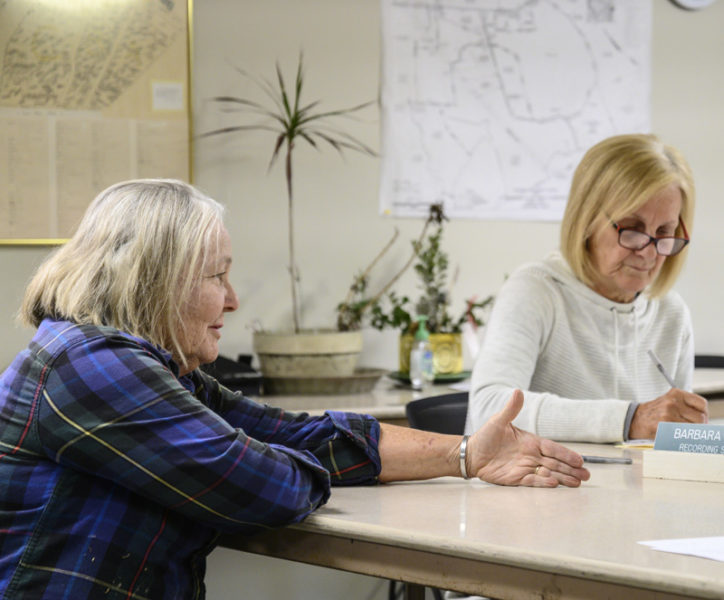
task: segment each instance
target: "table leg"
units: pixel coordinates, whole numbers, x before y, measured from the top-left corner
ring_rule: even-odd
[[[425,586],[417,584],[409,583],[405,583],[405,589],[404,600],[425,600]]]

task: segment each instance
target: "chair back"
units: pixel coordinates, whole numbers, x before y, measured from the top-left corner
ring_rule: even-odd
[[[468,402],[468,392],[454,392],[410,401],[406,406],[406,415],[410,427],[418,429],[440,433],[462,435],[464,431]]]
[[[724,368],[724,356],[718,355],[695,355],[694,360],[694,364],[695,368]]]

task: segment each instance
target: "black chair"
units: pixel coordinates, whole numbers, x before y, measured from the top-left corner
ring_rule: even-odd
[[[468,403],[468,392],[454,392],[410,401],[406,406],[406,414],[409,425],[413,428],[440,433],[463,435]]]
[[[695,355],[694,360],[694,368],[724,368],[724,356],[718,355]]]

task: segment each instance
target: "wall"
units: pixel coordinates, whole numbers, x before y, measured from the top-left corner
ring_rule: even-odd
[[[375,98],[378,93],[380,60],[379,2],[372,0],[308,0],[301,4],[285,0],[233,2],[221,0],[198,1],[195,19],[195,112],[197,132],[219,125],[219,111],[207,99],[216,94],[247,95],[255,91],[232,68],[238,65],[253,73],[273,77],[274,62],[279,60],[285,73],[293,73],[298,50],[303,49],[306,65],[306,100],[323,99],[323,108],[347,106]],[[718,266],[723,242],[724,205],[719,200],[719,164],[724,148],[724,118],[719,100],[724,96],[724,76],[719,61],[724,52],[724,3],[719,2],[700,12],[683,11],[665,0],[654,0],[654,22],[652,118],[653,130],[683,151],[692,164],[698,185],[699,200],[688,264],[677,287],[692,308],[698,352],[724,353],[724,320],[719,318],[724,292]],[[402,239],[379,278],[400,264],[421,224],[418,220],[385,218],[378,214],[379,159],[349,153],[343,161],[329,148],[320,152],[300,146],[296,151],[295,178],[298,260],[302,275],[304,320],[306,327],[332,325],[335,305],[343,298],[353,274],[374,256],[397,226]],[[273,142],[271,135],[253,134],[203,140],[196,147],[196,182],[229,206],[229,225],[236,247],[237,258],[233,278],[243,302],[224,330],[223,349],[230,354],[251,350],[250,324],[257,318],[272,329],[290,326],[289,287],[286,275],[286,202],[282,164],[266,173]],[[460,271],[453,298],[458,309],[465,298],[492,294],[516,266],[557,247],[559,224],[475,221],[458,221],[447,224],[445,246]],[[395,368],[396,338],[393,332],[368,331],[362,363],[367,366]],[[379,148],[377,109],[373,109],[367,123],[349,123],[350,131]],[[400,290],[413,293],[415,284],[411,273],[400,283]]]
[[[219,125],[219,111],[208,99],[219,94],[247,95],[252,91],[234,66],[272,78],[275,61],[279,60],[285,73],[292,73],[300,50],[305,52],[307,101],[322,99],[322,107],[332,109],[374,99],[378,96],[380,60],[379,2],[375,0],[265,0],[196,0],[194,19],[194,114],[197,133]],[[724,54],[724,1],[699,12],[682,11],[666,0],[654,0],[652,130],[682,150],[692,163],[698,187],[698,205],[688,263],[677,286],[692,310],[698,353],[724,353],[724,322],[719,315],[724,296],[719,260],[723,243],[724,203],[719,201],[719,161],[724,154],[724,117],[720,106],[724,91],[724,72],[718,61]],[[302,275],[304,322],[306,326],[328,326],[334,323],[334,307],[344,296],[354,274],[371,260],[397,227],[402,235],[386,266],[378,271],[372,287],[402,263],[421,224],[418,220],[385,218],[378,214],[379,159],[348,153],[343,160],[331,149],[298,148],[295,162],[295,183],[298,259]],[[196,143],[195,183],[229,206],[228,226],[234,240],[236,259],[232,278],[241,298],[240,310],[226,319],[221,351],[232,356],[251,350],[250,324],[257,319],[273,329],[291,324],[286,247],[286,200],[282,164],[267,172],[273,139],[263,134],[201,140]],[[458,308],[466,297],[492,294],[519,263],[535,258],[557,246],[558,224],[475,221],[454,221],[447,225],[445,246],[460,272],[452,300]],[[4,343],[0,349],[0,367],[4,367],[32,334],[12,320],[28,278],[49,249],[0,247],[3,277],[0,298]],[[365,331],[364,366],[396,367],[396,334]],[[346,128],[375,148],[379,147],[377,108],[364,112],[364,121],[346,124]],[[411,273],[400,281],[399,289],[412,294],[415,288]]]

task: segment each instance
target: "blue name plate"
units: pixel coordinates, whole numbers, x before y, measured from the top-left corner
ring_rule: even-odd
[[[724,454],[724,425],[695,424],[667,422],[659,422],[654,445],[654,450],[662,450],[694,453],[717,454]]]

